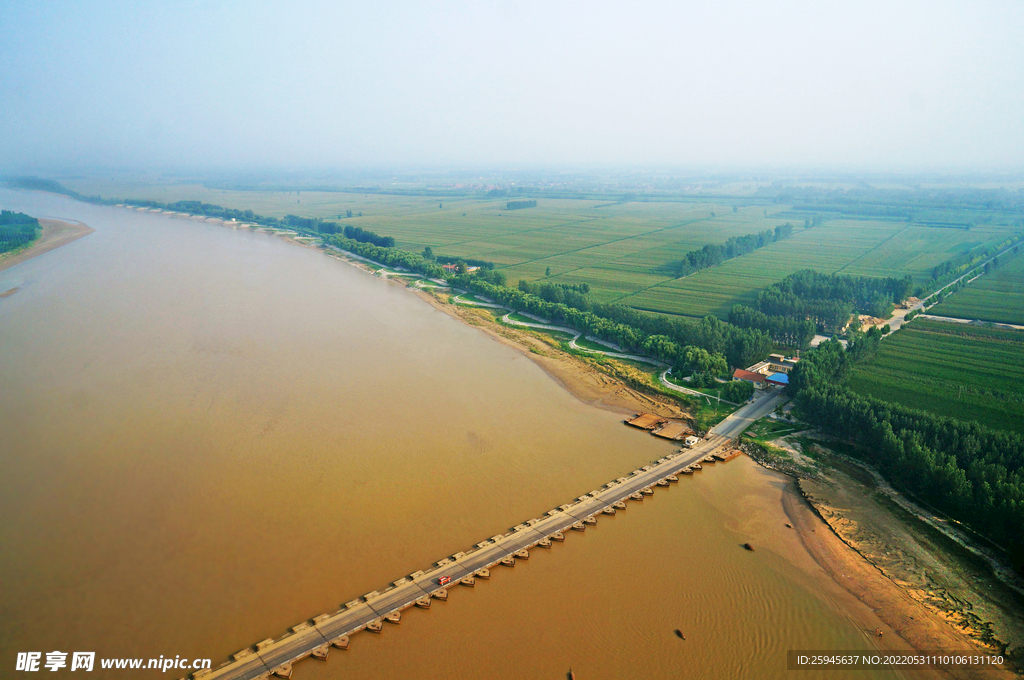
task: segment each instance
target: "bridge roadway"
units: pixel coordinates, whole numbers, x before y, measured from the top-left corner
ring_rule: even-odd
[[[345,605],[337,613],[321,616],[293,627],[290,633],[275,641],[267,640],[233,655],[233,660],[216,669],[193,673],[195,680],[264,680],[283,667],[311,655],[313,651],[345,636],[364,630],[369,623],[381,621],[387,615],[413,606],[417,599],[428,597],[440,588],[439,579],[443,576],[451,577],[450,587],[481,569],[492,567],[521,550],[527,550],[558,533],[570,530],[574,524],[597,515],[617,502],[628,500],[632,495],[700,460],[732,440],[713,435],[691,448],[672,454],[610,482],[601,488],[515,527],[508,533],[495,536],[480,543],[465,553],[457,553],[436,563],[426,571],[415,572],[394,582],[382,592],[372,592]]]

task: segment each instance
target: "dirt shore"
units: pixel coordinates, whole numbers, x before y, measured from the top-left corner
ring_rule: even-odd
[[[94,232],[93,228],[81,223],[70,223],[62,221],[46,219],[40,219],[42,230],[40,237],[27,249],[0,255],[0,271],[60,247]],[[5,295],[12,292],[7,291]]]
[[[973,653],[999,655],[1019,648],[1024,639],[1024,618],[1020,613],[1021,595],[994,575],[989,565],[893,502],[888,488],[883,489],[871,471],[815,445],[815,476],[792,481],[783,505],[807,549],[817,562],[844,591],[869,608],[872,616],[862,621],[855,616],[855,608],[846,608],[865,629],[882,631],[877,643],[882,649],[912,649],[918,651],[965,650]],[[946,678],[999,678],[1020,677],[1009,671],[995,668],[984,670],[965,669],[946,672]],[[775,440],[804,464],[813,460],[789,443]]]

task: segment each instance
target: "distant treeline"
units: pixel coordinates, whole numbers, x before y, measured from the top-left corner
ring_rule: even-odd
[[[976,531],[1006,546],[1024,546],[1024,439],[1020,435],[991,430],[976,423],[937,416],[858,394],[840,384],[854,364],[871,356],[881,335],[876,332],[857,336],[845,352],[837,341],[829,341],[808,352],[791,373],[788,390],[794,394],[799,415],[824,432],[856,443],[861,456],[876,466],[898,488],[911,493],[927,503],[972,526]]]
[[[507,202],[506,207],[507,210],[513,210],[537,207],[537,200],[514,200]]]
[[[746,308],[734,309],[736,322],[767,329],[764,324],[776,323],[771,320],[777,317],[798,321],[811,320],[822,332],[839,332],[845,327],[855,311],[877,317],[886,317],[891,313],[894,303],[906,299],[911,292],[912,280],[909,276],[902,278],[880,278],[821,273],[813,270],[803,270],[790,275],[759,293],[753,310]],[[805,333],[798,328],[780,327],[775,334]],[[751,312],[756,311],[766,316],[767,320]]]
[[[763,232],[737,237],[731,237],[723,244],[712,244],[706,245],[700,249],[688,252],[683,259],[674,265],[675,272],[678,277],[687,276],[697,271],[721,264],[726,260],[748,253],[777,241],[787,238],[793,234],[793,226],[789,223],[777,226],[774,230],[767,230]]]
[[[38,219],[22,213],[3,210],[0,214],[0,252],[7,252],[21,247],[29,243],[38,237],[40,226]]]

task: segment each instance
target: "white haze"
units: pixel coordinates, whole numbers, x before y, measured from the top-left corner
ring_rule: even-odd
[[[540,1],[300,3],[274,2],[41,2],[6,0],[0,8],[0,170],[7,173],[92,167],[271,168],[338,168],[392,164],[612,164],[810,166],[875,169],[1020,169],[1024,155],[1024,3],[1012,2],[645,2]]]

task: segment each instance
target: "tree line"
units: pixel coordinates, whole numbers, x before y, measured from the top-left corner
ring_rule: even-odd
[[[828,341],[805,355],[791,373],[789,387],[800,416],[824,432],[858,444],[859,454],[878,468],[892,484],[953,517],[1000,544],[1008,546],[1024,546],[1024,438],[1017,434],[992,430],[977,423],[939,416],[858,394],[841,384],[853,365],[872,356],[882,334],[874,332],[857,336],[845,352],[837,341]]]
[[[421,274],[430,278],[443,278],[445,273],[442,267],[434,261],[426,258],[421,255],[392,247],[383,247],[367,241],[360,241],[349,238],[342,234],[325,235],[322,239],[324,243],[391,267],[398,267]]]
[[[0,214],[0,252],[7,252],[26,245],[38,237],[40,226],[38,219],[25,214],[11,211],[3,210]]]
[[[755,303],[755,309],[769,317],[782,317],[799,320],[810,319],[824,332],[838,332],[845,328],[853,313],[857,312],[883,318],[891,314],[894,304],[907,298],[911,292],[912,280],[910,276],[901,278],[889,277],[881,278],[822,273],[810,269],[798,271],[760,292]]]
[[[817,330],[817,322],[808,318],[803,319],[778,315],[769,316],[763,312],[744,305],[733,305],[727,321],[742,328],[751,328],[761,330],[768,334],[775,343],[798,349],[805,349],[813,339]]]
[[[514,200],[506,202],[506,210],[513,210],[537,207],[537,200]]]
[[[718,265],[727,260],[750,252],[775,242],[790,237],[794,231],[791,223],[778,226],[773,230],[737,237],[731,237],[723,244],[708,244],[699,249],[688,252],[674,267],[678,278],[684,277],[697,271]]]

